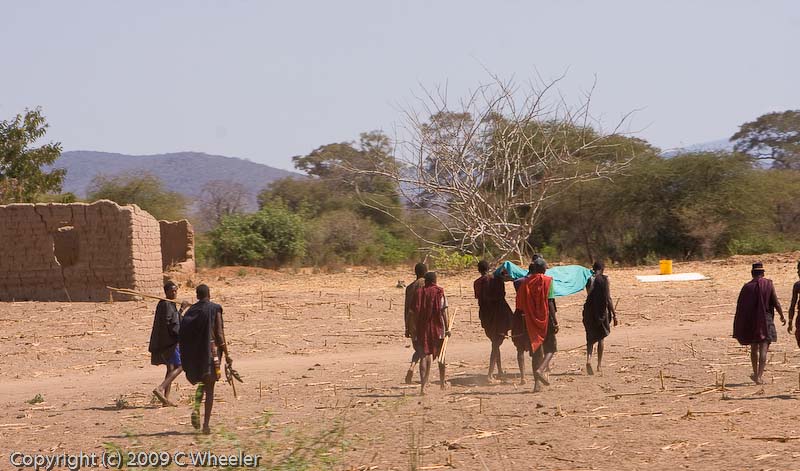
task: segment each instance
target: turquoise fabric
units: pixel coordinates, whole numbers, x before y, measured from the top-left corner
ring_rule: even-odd
[[[554,267],[547,270],[546,274],[554,279],[553,285],[553,289],[555,297],[562,297],[577,293],[584,290],[587,282],[592,275],[592,271],[582,266],[576,265],[567,265]],[[505,271],[513,281],[528,275],[529,272],[509,261],[505,261],[495,271],[495,276],[499,276]]]

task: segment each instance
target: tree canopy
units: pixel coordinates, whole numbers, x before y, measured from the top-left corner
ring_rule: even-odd
[[[64,169],[52,169],[48,171],[43,168],[55,163],[61,153],[61,143],[52,142],[35,147],[36,142],[45,136],[48,126],[40,108],[36,108],[17,115],[12,120],[0,121],[0,203],[25,202],[32,202],[40,195],[52,192],[59,192],[66,172]]]
[[[737,132],[730,139],[735,142],[734,150],[745,153],[756,159],[772,161],[772,168],[800,170],[800,110],[788,110],[781,112],[767,113],[750,122],[744,123]]]
[[[157,219],[162,220],[175,220],[184,219],[186,212],[186,198],[179,193],[170,191],[165,188],[162,180],[150,173],[133,172],[110,176],[100,174],[93,179],[88,190],[88,200],[108,199],[122,205],[135,204],[147,211]]]

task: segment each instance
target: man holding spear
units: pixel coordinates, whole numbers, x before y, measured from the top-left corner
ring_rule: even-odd
[[[429,272],[424,275],[424,285],[419,291],[417,297],[417,336],[420,359],[421,395],[424,395],[429,378],[433,358],[439,356],[445,336],[450,336],[447,308],[447,301],[443,289],[436,284],[437,280],[436,272]],[[444,362],[440,360],[439,364],[440,384],[443,390],[446,386],[445,380],[446,368]]]
[[[220,362],[224,353],[228,365],[232,365],[232,360],[229,355],[225,337],[221,306],[210,301],[210,288],[206,285],[201,283],[196,289],[198,302],[191,306],[186,312],[180,324],[180,356],[186,376],[190,383],[197,386],[191,418],[192,424],[196,429],[200,429],[199,414],[200,403],[205,395],[205,406],[202,430],[204,434],[210,434],[209,422],[213,406],[215,385],[221,376]]]
[[[174,282],[168,281],[164,286],[164,290],[167,300],[160,300],[156,307],[149,345],[152,365],[166,365],[166,374],[163,382],[153,390],[153,394],[164,406],[177,406],[169,400],[170,389],[173,381],[181,374],[182,370],[178,341],[181,313],[189,306],[189,302],[183,301],[179,310],[176,306],[174,301],[167,301],[176,299],[178,287]]]

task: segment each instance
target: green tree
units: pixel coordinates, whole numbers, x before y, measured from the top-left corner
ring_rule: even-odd
[[[164,188],[163,181],[153,174],[138,172],[130,172],[113,176],[97,175],[92,181],[88,190],[88,199],[92,201],[106,199],[113,201],[121,205],[136,204],[159,220],[177,220],[185,218],[186,198],[179,193],[170,191]]]
[[[43,170],[43,168],[53,164],[61,154],[61,144],[51,142],[35,148],[35,143],[45,135],[48,127],[40,107],[17,115],[14,119],[0,122],[0,203],[23,202],[32,202],[39,195],[50,192],[59,192],[66,172],[64,169]]]
[[[280,205],[269,205],[252,214],[235,214],[224,217],[219,225],[209,233],[213,257],[218,263],[260,266],[279,266],[301,258],[305,253],[305,226],[301,217]]]
[[[771,160],[773,168],[782,169],[800,169],[800,110],[789,110],[782,112],[776,112],[764,114],[753,121],[743,124],[737,132],[730,139],[735,142],[734,149],[738,152],[746,153],[755,159],[762,160]]]
[[[276,182],[258,195],[259,205],[275,202],[282,202],[295,211],[302,211],[308,217],[316,217],[326,212],[344,209],[351,209],[379,224],[391,224],[395,218],[373,207],[390,208],[389,212],[397,217],[402,211],[398,189],[395,181],[385,175],[391,173],[396,165],[388,137],[377,130],[361,134],[358,143],[335,143],[321,146],[306,155],[293,157],[294,167],[308,174],[310,178],[302,180],[284,179]]]

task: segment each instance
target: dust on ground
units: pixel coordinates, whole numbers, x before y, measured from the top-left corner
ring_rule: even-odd
[[[412,277],[405,271],[358,269],[342,274],[285,273],[241,267],[204,271],[191,280],[211,285],[213,299],[223,305],[230,351],[246,383],[237,385],[240,398],[235,400],[228,384],[218,384],[211,436],[196,435],[189,422],[191,387],[182,376],[173,387],[181,406],[163,409],[153,402],[150,392],[163,377],[163,367],[150,366],[147,346],[155,302],[75,303],[16,302],[0,304],[0,468],[7,469],[10,452],[77,453],[117,449],[132,452],[210,450],[220,453],[237,450],[263,455],[262,462],[290,469],[308,463],[312,469],[521,469],[794,469],[800,454],[800,349],[778,322],[779,342],[773,344],[764,387],[751,384],[748,352],[730,337],[735,299],[756,256],[699,263],[675,263],[675,272],[702,272],[712,279],[698,282],[638,283],[634,275],[657,273],[657,267],[608,268],[621,323],[607,340],[604,373],[591,377],[584,373],[583,293],[559,299],[559,351],[552,365],[551,387],[533,394],[532,384],[517,386],[515,352],[509,340],[501,348],[508,381],[489,386],[485,379],[490,347],[478,322],[471,286],[478,273],[440,274],[440,281],[457,316],[448,356],[450,388],[442,392],[434,384],[425,398],[418,395],[418,386],[402,382],[411,353],[402,325],[403,290],[396,285]],[[787,313],[798,253],[761,257]],[[183,279],[179,298],[191,299],[192,290]]]

